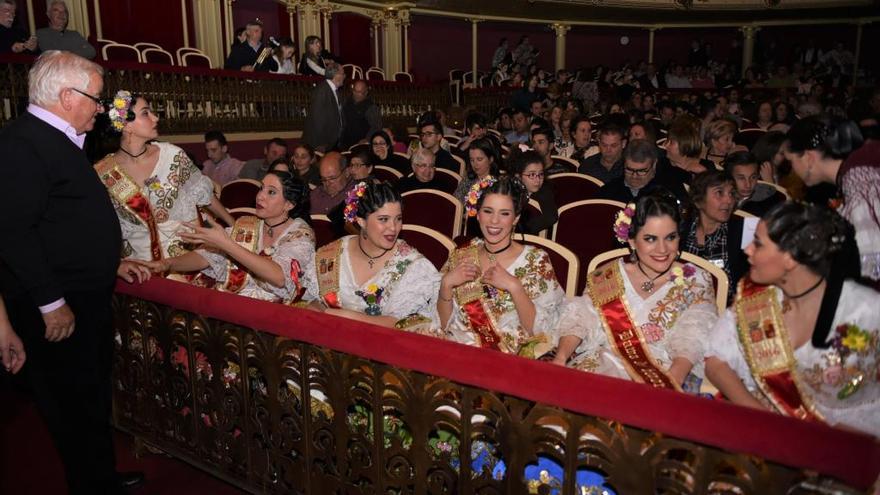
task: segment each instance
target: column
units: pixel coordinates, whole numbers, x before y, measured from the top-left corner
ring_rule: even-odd
[[[372,13],[371,20],[372,33],[373,35],[374,48],[373,67],[382,67],[379,50],[379,41],[380,29],[384,23],[384,14],[380,11]]]
[[[203,51],[212,61],[212,67],[222,67],[225,59],[221,33],[218,29],[221,24],[221,17],[220,12],[221,4],[221,0],[193,0],[194,21],[196,37],[196,47]]]
[[[189,35],[187,14],[186,7],[186,0],[181,0],[181,9],[182,25],[183,43],[183,47],[189,47],[190,45]],[[222,45],[222,37],[221,39],[221,47]]]
[[[299,47],[299,50],[305,50],[304,41],[309,36],[321,36],[320,9],[319,3],[326,4],[326,0],[322,2],[313,0],[288,0],[288,7],[292,5],[295,9],[297,16],[299,35],[303,42],[303,46]]]
[[[403,32],[402,33],[402,45],[403,53],[402,57],[403,65],[403,72],[409,72],[410,47],[408,39],[408,28],[410,24],[410,16],[409,10],[401,10],[400,15],[401,23]]]
[[[224,12],[226,23],[225,29],[227,42],[224,46],[224,50],[228,57],[229,52],[234,41],[234,35],[236,27],[234,25],[232,4],[234,0],[225,0]],[[293,26],[291,20],[291,32],[293,37]],[[287,9],[290,16],[290,5]]]
[[[859,62],[861,53],[861,42],[862,38],[864,21],[859,21],[857,25],[855,48],[854,52],[853,71],[853,85],[857,85],[858,79]]]
[[[555,53],[555,70],[558,71],[565,68],[566,46],[566,33],[572,28],[568,25],[559,23],[555,23],[550,26],[555,32],[556,36]]]
[[[761,28],[754,26],[744,26],[740,29],[743,34],[743,59],[742,63],[741,74],[745,74],[746,69],[752,65],[754,56],[755,36],[757,32]]]
[[[36,33],[35,21],[34,8],[32,0],[27,0],[26,4],[28,15],[28,26],[30,34],[35,35]]]
[[[649,36],[648,59],[648,63],[654,63],[654,51],[655,31],[659,28],[655,28],[651,27],[653,28],[649,28]]]
[[[93,5],[94,10],[95,14],[95,21],[96,37],[99,41],[103,39],[102,27],[101,18],[101,13],[99,0],[94,0]]]
[[[478,87],[479,83],[478,66],[478,29],[477,24],[483,20],[472,18],[468,19],[472,24],[472,77],[473,87]]]
[[[385,13],[385,19],[383,33],[383,68],[387,79],[393,80],[394,74],[403,70],[401,47],[401,29],[402,23],[401,16],[401,12],[393,8],[389,8]]]
[[[331,48],[331,43],[330,26],[329,22],[332,14],[332,6],[328,3],[321,6],[319,10],[322,19],[323,33],[322,39],[324,48],[328,51],[332,51]]]

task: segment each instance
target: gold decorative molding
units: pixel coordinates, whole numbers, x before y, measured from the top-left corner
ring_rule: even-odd
[[[549,26],[555,33],[556,37],[565,37],[567,32],[571,30],[571,26],[567,24],[558,23],[554,23]]]

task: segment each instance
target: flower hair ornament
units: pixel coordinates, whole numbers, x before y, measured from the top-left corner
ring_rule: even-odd
[[[357,212],[360,199],[364,196],[367,185],[368,184],[363,181],[358,183],[355,187],[350,190],[345,200],[344,215],[345,220],[350,223],[355,223],[357,216]]]
[[[629,235],[635,213],[636,205],[633,203],[628,203],[625,207],[616,214],[615,221],[613,225],[613,230],[617,240],[622,243],[626,243],[629,239]]]
[[[132,96],[129,91],[121,90],[114,95],[110,108],[107,113],[114,131],[121,133],[126,123],[134,120],[135,116],[132,110]]]
[[[482,196],[484,190],[492,185],[497,181],[493,176],[487,176],[487,177],[479,181],[472,185],[467,195],[465,205],[468,217],[476,217],[477,213],[477,205],[481,196]]]

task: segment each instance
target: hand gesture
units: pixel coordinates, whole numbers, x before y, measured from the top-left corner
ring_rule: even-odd
[[[0,361],[7,372],[15,374],[21,369],[26,360],[25,350],[22,342],[11,326],[8,322],[0,323]]]
[[[773,165],[768,161],[766,161],[760,165],[760,179],[766,182],[775,183],[773,171]]]
[[[24,44],[25,49],[32,51],[35,51],[37,47],[38,42],[36,36],[31,36]]]
[[[441,285],[451,289],[459,286],[463,284],[474,280],[480,276],[480,267],[471,261],[462,261],[451,270],[444,275],[441,281]]]
[[[46,329],[45,334],[45,338],[51,342],[58,342],[67,338],[74,332],[75,324],[75,317],[68,305],[66,304],[48,313],[42,314]]]
[[[484,272],[483,277],[484,282],[498,289],[504,290],[508,292],[514,292],[521,287],[520,281],[501,266],[496,263]]]
[[[170,259],[163,259],[155,261],[143,261],[139,260],[138,263],[143,266],[147,268],[151,273],[156,274],[163,274],[169,271],[171,267]]]
[[[225,248],[231,240],[224,229],[215,222],[210,222],[210,227],[203,227],[194,222],[185,222],[183,225],[192,229],[192,232],[181,231],[179,235],[184,241],[199,245],[201,247],[211,249],[226,251]]]
[[[133,283],[136,281],[142,283],[150,279],[152,270],[150,265],[145,261],[130,259],[124,259],[121,262],[117,270],[117,276],[129,283]]]

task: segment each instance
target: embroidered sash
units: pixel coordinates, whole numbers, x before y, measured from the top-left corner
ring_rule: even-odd
[[[142,194],[141,189],[132,179],[117,166],[111,156],[106,158],[95,165],[96,172],[112,197],[121,205],[143,223],[149,232],[151,257],[154,262],[163,259],[161,244],[159,240],[158,228],[148,199]]]
[[[756,284],[746,277],[739,282],[736,306],[738,336],[745,352],[745,357],[752,375],[762,393],[766,396],[781,413],[801,419],[812,421],[822,421],[822,417],[816,410],[809,396],[805,394],[796,370],[796,363],[787,330],[784,325],[781,308],[774,291],[767,286]]]
[[[500,345],[501,339],[496,328],[495,323],[486,309],[483,301],[484,293],[482,281],[478,279],[468,282],[454,289],[454,296],[459,306],[466,316],[467,326],[479,339],[480,347],[495,350],[501,350]],[[453,266],[457,266],[461,262],[467,260],[479,264],[478,247],[475,243],[456,249],[452,254]]]
[[[319,294],[322,300],[328,307],[335,308],[341,308],[341,304],[339,300],[339,294],[340,285],[339,281],[341,265],[341,255],[343,251],[343,244],[344,239],[340,239],[318,249],[316,253],[316,257],[317,279],[319,287]]]
[[[294,286],[294,290],[289,304],[296,304],[301,300],[306,291],[306,288],[302,286],[301,278],[303,275],[303,271],[299,262],[295,259],[291,259],[290,276]]]
[[[587,288],[590,296],[597,309],[609,342],[613,350],[622,360],[629,376],[635,381],[659,388],[665,388],[681,391],[680,385],[667,375],[653,358],[646,347],[645,339],[641,331],[632,319],[625,297],[625,287],[620,270],[619,263],[615,261],[589,274]]]
[[[232,227],[231,236],[232,240],[244,248],[251,252],[256,253],[258,248],[262,230],[262,220],[254,216],[242,216],[237,219]],[[237,264],[230,258],[228,258],[227,265],[226,283],[219,289],[228,292],[237,293],[245,287],[249,276],[248,272]]]

